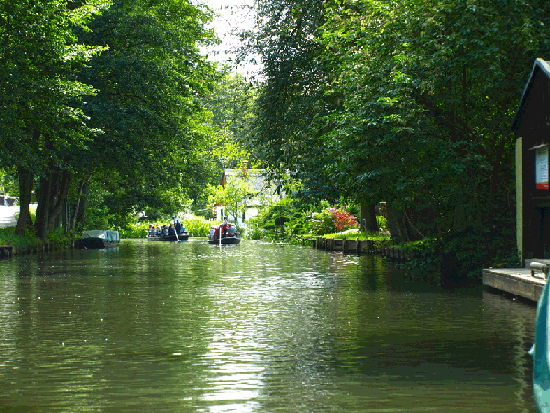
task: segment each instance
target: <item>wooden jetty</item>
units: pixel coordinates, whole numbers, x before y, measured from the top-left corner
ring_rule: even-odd
[[[345,238],[339,239],[320,237],[316,237],[318,238],[312,239],[312,247],[320,250],[331,251],[341,251],[345,253],[354,253],[367,252],[372,251],[372,241],[364,240],[349,240]]]
[[[314,238],[304,239],[302,243],[311,242],[312,247],[319,250],[332,251],[341,251],[344,253],[364,253],[381,255],[382,256],[393,261],[406,261],[410,258],[403,252],[403,249],[394,247],[384,247],[375,241],[371,240],[359,240],[351,239],[351,240],[344,238],[340,239],[320,237]]]
[[[537,302],[543,290],[550,265],[550,260],[526,260],[526,266],[523,268],[492,268],[484,269],[482,275],[482,283],[488,287],[532,301]]]

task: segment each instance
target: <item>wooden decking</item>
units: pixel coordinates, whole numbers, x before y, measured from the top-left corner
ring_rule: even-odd
[[[346,253],[350,252],[354,252],[369,251],[373,249],[373,245],[372,241],[351,240],[343,239],[336,239],[330,238],[318,237],[315,239],[313,239],[313,247],[319,249],[330,251],[342,251]]]
[[[353,253],[363,253],[380,255],[392,261],[406,261],[410,258],[405,254],[401,248],[391,247],[385,246],[384,242],[369,240],[358,240],[342,238],[343,239],[337,239],[321,237],[315,238],[302,238],[302,244],[311,243],[312,247],[319,250],[330,251],[341,251],[346,254]]]
[[[527,268],[489,268],[483,270],[482,281],[484,285],[498,290],[536,302],[539,298],[546,282],[544,273],[537,271],[532,276],[532,271]]]

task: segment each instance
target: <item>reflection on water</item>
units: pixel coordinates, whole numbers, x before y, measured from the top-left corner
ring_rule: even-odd
[[[385,264],[377,257],[355,256],[322,252],[310,248],[245,241],[239,246],[212,246],[199,240],[177,243],[149,243],[141,241],[124,241],[118,249],[99,251],[73,251],[42,256],[15,257],[0,264],[0,412],[90,411],[175,412],[535,412],[531,389],[532,367],[527,351],[533,341],[535,306],[483,291],[445,292],[423,282],[409,280],[399,269]]]

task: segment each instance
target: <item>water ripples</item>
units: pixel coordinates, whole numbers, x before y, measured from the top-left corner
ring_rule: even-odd
[[[41,256],[16,257],[0,264],[0,405],[6,411],[20,411],[237,412],[486,412],[535,412],[530,385],[532,371],[526,351],[532,342],[535,307],[481,291],[450,294],[428,284],[408,279],[398,268],[384,264],[379,258],[320,252],[309,248],[244,241],[238,246],[212,246],[201,240],[177,243],[123,242],[119,249],[106,251],[77,251]]]

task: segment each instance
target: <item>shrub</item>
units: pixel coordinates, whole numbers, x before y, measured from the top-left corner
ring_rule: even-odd
[[[376,218],[379,229],[383,232],[387,232],[388,230],[387,223],[387,219],[385,216],[381,215],[377,215]]]
[[[46,242],[56,245],[58,247],[66,248],[70,248],[74,239],[74,235],[72,231],[65,232],[62,228],[58,228],[49,231],[46,238]]]
[[[0,244],[5,245],[21,246],[23,245],[32,247],[42,245],[42,241],[38,238],[30,231],[26,231],[25,235],[21,236],[15,234],[15,227],[8,228],[0,228]]]
[[[149,227],[149,223],[143,222],[129,224],[127,228],[118,228],[119,234],[121,239],[136,238],[145,238]]]
[[[341,206],[340,208],[332,207],[326,208],[320,213],[312,213],[313,227],[313,231],[319,235],[323,235],[328,233],[339,232],[354,228],[358,228],[359,226],[355,216],[346,211],[345,207]]]
[[[199,218],[195,218],[190,220],[185,220],[184,225],[191,236],[196,237],[204,237],[208,236],[211,226],[215,224],[214,221]]]

